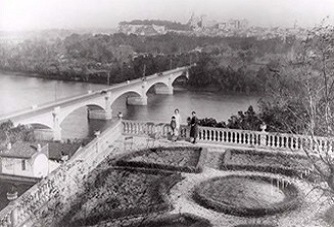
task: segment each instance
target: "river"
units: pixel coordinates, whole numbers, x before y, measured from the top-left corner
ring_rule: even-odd
[[[240,110],[245,111],[251,104],[257,112],[258,108],[257,104],[260,97],[253,95],[225,95],[214,92],[196,91],[191,91],[180,88],[176,88],[173,95],[162,95],[148,94],[148,106],[126,106],[125,101],[125,96],[121,97],[114,102],[112,106],[114,116],[116,117],[118,112],[123,112],[124,119],[135,120],[150,121],[169,122],[175,108],[179,108],[183,122],[186,122],[186,118],[195,110],[199,118],[212,117],[220,121],[227,121],[231,115],[235,114]],[[11,75],[7,73],[0,73],[0,116],[35,105],[41,104],[76,95],[85,93],[89,90],[105,89],[106,85],[90,84],[86,83],[50,80],[21,76]],[[95,130],[101,130],[108,126],[108,122],[104,121],[92,120],[88,122],[85,108],[80,108],[68,116],[61,124],[62,130],[62,135],[64,139],[83,138],[93,134]]]

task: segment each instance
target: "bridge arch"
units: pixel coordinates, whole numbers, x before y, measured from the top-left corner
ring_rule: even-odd
[[[146,97],[146,93],[144,94],[143,95],[142,91],[135,90],[133,89],[134,90],[129,90],[120,92],[116,94],[113,94],[110,100],[110,105],[115,104],[113,103],[121,97],[127,96],[126,99],[127,101],[132,98],[135,99],[135,98],[139,99],[148,98]]]
[[[148,92],[153,90],[155,92],[153,93],[160,94],[164,94],[168,91],[172,89],[172,87],[165,81],[157,81],[157,82],[152,84],[148,86],[147,87],[145,91],[145,94],[149,93]]]
[[[87,110],[99,110],[103,112],[104,114],[106,111],[106,105],[102,102],[103,100],[100,102],[96,102],[98,101],[93,102],[81,103],[79,105],[71,106],[70,108],[62,109],[59,115],[58,121],[60,125],[61,125],[66,118],[70,115],[77,110],[81,108],[86,107],[89,109]]]
[[[23,121],[17,122],[13,121],[15,127],[22,126],[31,127],[35,129],[35,128],[42,129],[48,129],[52,130],[53,128],[53,122],[51,118],[51,117],[42,116],[38,118],[28,119]]]
[[[23,125],[25,126],[29,126],[35,129],[47,129],[52,130],[52,126],[51,125],[47,125],[39,123],[30,123],[28,124]]]

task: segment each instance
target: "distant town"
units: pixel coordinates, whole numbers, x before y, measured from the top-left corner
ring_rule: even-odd
[[[140,36],[148,36],[163,35],[169,33],[174,33],[193,36],[227,37],[256,37],[256,39],[261,40],[271,39],[279,37],[284,41],[288,37],[293,37],[304,40],[307,38],[309,28],[303,27],[298,25],[297,21],[291,23],[292,27],[281,27],[277,26],[273,27],[269,27],[251,26],[247,19],[231,19],[224,21],[211,20],[205,15],[198,16],[193,13],[186,23],[175,22],[164,20],[139,20],[135,19],[130,21],[120,21],[117,28],[67,29],[53,29],[30,31],[0,31],[0,43],[12,42],[17,43],[29,38],[36,38],[53,39],[57,37],[61,39],[66,37],[74,33],[81,34],[106,34],[123,33],[128,35],[132,34]]]
[[[124,21],[119,23],[118,32],[128,34],[133,34],[145,36],[150,36],[172,32],[183,34],[201,36],[239,37],[257,37],[257,39],[269,39],[279,37],[284,39],[288,36],[294,36],[300,39],[305,39],[307,36],[307,29],[299,26],[296,21],[293,26],[289,28],[277,27],[264,27],[250,26],[248,20],[244,19],[232,19],[225,21],[219,21],[211,20],[206,16],[198,16],[193,13],[186,24],[182,24],[178,22],[174,22],[157,20],[133,20],[128,22]]]

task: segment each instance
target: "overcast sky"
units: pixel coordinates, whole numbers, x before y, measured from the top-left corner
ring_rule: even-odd
[[[116,27],[119,22],[124,20],[143,19],[159,19],[177,21],[182,23],[186,23],[190,17],[192,12],[198,15],[207,15],[207,19],[222,21],[232,18],[239,19],[247,19],[251,25],[260,26],[285,26],[292,27],[295,21],[301,26],[312,26],[318,23],[328,15],[332,24],[334,20],[334,0],[0,0],[0,30],[23,30],[57,28],[111,28]]]

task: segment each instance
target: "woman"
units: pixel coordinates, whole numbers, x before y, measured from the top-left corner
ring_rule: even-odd
[[[174,114],[175,119],[176,123],[175,134],[175,136],[178,136],[179,134],[181,123],[181,117],[179,113],[179,109],[175,109]]]
[[[194,110],[192,113],[192,117],[190,123],[191,128],[190,129],[190,138],[193,138],[192,144],[193,142],[195,145],[198,133],[198,118],[196,117],[196,113]]]

